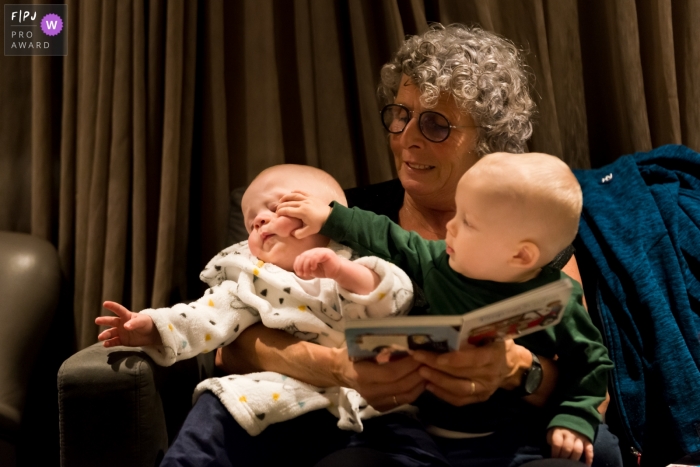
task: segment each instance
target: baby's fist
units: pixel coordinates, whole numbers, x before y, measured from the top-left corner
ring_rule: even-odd
[[[592,464],[594,453],[593,446],[591,442],[587,437],[576,431],[561,427],[555,427],[548,430],[547,437],[547,441],[552,447],[551,458],[561,458],[573,460],[580,460],[582,455],[585,455],[585,463],[590,467]]]
[[[302,253],[295,259],[294,266],[295,273],[302,279],[321,278],[328,278],[335,279],[341,267],[341,260],[333,251],[328,248],[313,248]]]

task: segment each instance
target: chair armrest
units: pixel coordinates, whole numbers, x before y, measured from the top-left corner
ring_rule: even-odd
[[[2,300],[0,313],[0,440],[14,444],[18,438],[23,417],[29,381],[37,360],[41,346],[36,344],[44,341],[58,306],[61,283],[60,266],[57,251],[49,242],[27,234],[0,231],[0,296]],[[3,448],[0,444],[0,464],[4,464]]]
[[[214,365],[214,353],[204,354],[195,359],[179,362],[170,367],[159,367],[144,352],[128,347],[105,348],[100,342],[73,355],[64,362],[58,374],[61,463],[62,467],[103,466],[153,466],[159,463],[191,407],[191,399],[194,388],[199,381],[212,376]]]

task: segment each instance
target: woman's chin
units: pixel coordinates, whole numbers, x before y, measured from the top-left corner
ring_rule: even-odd
[[[411,170],[402,170],[399,174],[399,178],[404,189],[410,193],[420,195],[433,193],[440,188],[439,184],[439,180],[435,177],[436,173],[436,168],[419,171]]]

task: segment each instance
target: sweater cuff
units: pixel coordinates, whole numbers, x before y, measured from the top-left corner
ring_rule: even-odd
[[[600,421],[598,420],[585,420],[581,417],[569,414],[557,414],[552,419],[548,425],[547,430],[556,427],[566,428],[580,433],[588,438],[592,443],[594,440],[596,431]]]
[[[167,317],[168,308],[163,309],[146,309],[139,312],[151,317],[161,337],[162,345],[142,346],[142,350],[160,366],[169,366],[173,364],[177,361],[176,348],[176,340],[173,335],[172,329]]]
[[[342,297],[351,302],[362,305],[365,316],[345,316],[345,318],[379,318],[406,313],[410,307],[413,298],[412,289],[412,282],[404,272],[393,264],[373,256],[366,256],[353,261],[375,272],[380,277],[380,282],[376,288],[366,295],[356,294],[338,286],[338,290]],[[344,308],[344,313],[348,309]]]
[[[342,205],[335,201],[331,203],[332,210],[330,214],[319,233],[328,237],[337,242],[342,242],[345,237],[346,230],[345,226],[352,222],[353,214],[354,216],[353,210]]]

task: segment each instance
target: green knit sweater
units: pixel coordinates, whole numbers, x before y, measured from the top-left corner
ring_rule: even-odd
[[[413,232],[406,231],[386,217],[356,208],[350,209],[333,202],[333,209],[320,233],[346,245],[363,255],[374,255],[392,262],[400,267],[423,289],[429,305],[428,314],[460,314],[504,299],[568,276],[562,272],[551,268],[544,268],[536,278],[523,283],[503,283],[471,279],[456,272],[449,267],[444,241],[428,241]],[[592,439],[601,417],[596,409],[605,398],[608,372],[612,367],[600,335],[582,304],[582,290],[578,282],[571,280],[575,289],[560,324],[515,340],[538,355],[553,358],[556,354],[559,373],[556,392],[550,397],[547,408],[539,410],[539,415],[545,417],[547,428],[557,426],[572,429]],[[534,408],[513,395],[511,391],[499,390],[487,402],[456,408],[435,398],[421,407],[427,422],[448,430],[477,433],[496,430],[501,423],[513,423],[513,417],[530,415]]]

